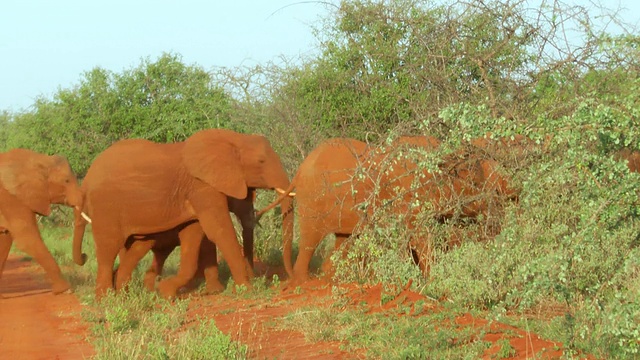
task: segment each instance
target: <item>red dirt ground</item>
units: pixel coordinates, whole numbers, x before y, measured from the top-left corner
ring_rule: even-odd
[[[239,300],[223,296],[203,297],[192,300],[189,313],[192,318],[214,318],[217,327],[234,339],[249,346],[249,357],[253,359],[356,359],[365,358],[365,352],[350,353],[340,350],[340,342],[324,342],[308,343],[301,332],[278,329],[275,320],[303,307],[315,306],[324,307],[331,305],[326,302],[332,293],[332,284],[319,278],[304,284],[299,290],[284,291],[271,298]],[[485,351],[483,359],[492,359],[500,349],[499,340],[507,339],[516,354],[506,359],[554,359],[562,357],[562,344],[542,339],[537,335],[512,326],[473,317],[468,313],[455,319],[457,326],[467,326],[484,329],[486,334],[482,340],[496,344]],[[418,302],[424,307],[420,312],[437,311],[442,307],[417,293],[409,290],[410,283],[392,300],[382,305],[382,285],[365,288],[350,284],[338,285],[344,293],[351,298],[351,305],[366,304],[370,313],[389,312],[401,305],[410,307],[413,313]],[[282,269],[270,269],[256,263],[256,273],[263,276],[266,272],[268,279],[276,272],[283,279]]]
[[[45,278],[42,268],[28,260],[22,260],[21,256],[11,254],[8,259],[0,283],[0,343],[0,359],[43,359],[52,359],[69,360],[90,358],[94,353],[93,348],[84,340],[88,328],[80,319],[81,304],[73,294],[53,295]]]
[[[39,267],[29,261],[22,261],[19,256],[11,254],[0,282],[0,293],[4,298],[0,300],[0,359],[78,359],[89,358],[93,353],[93,349],[84,339],[88,327],[80,319],[81,305],[73,294],[52,295]],[[248,345],[250,359],[356,359],[365,357],[365,352],[349,353],[341,350],[339,342],[307,342],[303,334],[296,331],[277,329],[278,319],[298,309],[308,306],[328,306],[327,300],[332,292],[332,285],[320,278],[307,283],[299,290],[281,291],[271,298],[237,300],[227,296],[207,296],[195,297],[191,300],[187,326],[198,318],[212,318],[220,329],[235,340]],[[506,338],[517,353],[509,359],[527,359],[536,356],[551,359],[560,357],[562,344],[545,340],[532,333],[507,325],[476,318],[466,314],[455,319],[456,324],[486,329],[490,328],[482,340],[493,342]],[[416,304],[423,304],[420,313],[439,310],[440,306],[407,289],[402,290],[394,299],[381,306],[382,286],[362,288],[352,285],[340,285],[341,289],[351,298],[353,306],[365,304],[371,312],[384,312],[398,314],[389,310],[401,305],[415,309]],[[282,271],[257,264],[256,271],[259,275],[278,273],[282,279]],[[497,344],[486,350],[483,358],[489,359],[500,350]]]

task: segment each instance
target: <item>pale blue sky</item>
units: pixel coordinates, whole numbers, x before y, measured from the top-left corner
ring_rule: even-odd
[[[197,64],[208,70],[215,66],[233,66],[261,64],[271,60],[278,61],[278,56],[296,57],[314,52],[317,46],[311,27],[319,24],[320,17],[328,13],[323,4],[293,0],[225,0],[114,0],[106,1],[84,0],[1,0],[0,5],[0,109],[18,110],[31,106],[38,95],[52,96],[59,87],[66,88],[78,83],[82,73],[98,66],[117,72],[139,65],[141,58],[155,59],[163,52],[174,52],[180,54],[186,64]]]
[[[163,51],[181,54],[186,64],[197,64],[208,70],[217,66],[233,67],[243,65],[263,64],[268,61],[279,61],[280,54],[290,58],[315,54],[318,45],[311,28],[320,26],[319,20],[328,14],[326,3],[339,4],[339,0],[324,0],[320,2],[301,0],[105,0],[0,0],[0,111],[6,109],[16,111],[31,106],[39,95],[50,97],[60,88],[68,88],[80,80],[82,73],[98,66],[116,72],[139,65],[141,58],[156,59]],[[622,13],[627,22],[637,23],[640,18],[640,0],[602,0],[607,7],[621,6],[629,9]],[[591,0],[565,0],[570,3],[591,4]],[[539,4],[540,0],[530,1]]]

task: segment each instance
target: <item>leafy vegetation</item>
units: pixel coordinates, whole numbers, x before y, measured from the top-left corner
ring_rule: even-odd
[[[267,135],[290,173],[323,138],[349,136],[381,145],[401,134],[433,135],[443,141],[442,149],[421,166],[429,167],[473,138],[527,136],[533,143],[531,151],[497,159],[519,193],[518,200],[502,206],[497,216],[445,222],[435,220],[427,205],[421,210],[422,229],[428,229],[433,255],[428,278],[410,263],[404,240],[416,235],[400,219],[380,213],[380,221],[364,229],[344,258],[336,259],[338,280],[404,285],[412,279],[414,288],[434,298],[446,298],[462,309],[480,309],[501,320],[522,321],[534,310],[555,309],[545,325],[536,325],[542,335],[563,342],[568,354],[590,353],[603,358],[631,358],[640,352],[640,274],[638,193],[640,174],[631,173],[619,156],[621,149],[640,150],[640,33],[620,22],[614,11],[569,6],[561,2],[543,2],[537,9],[520,0],[469,1],[452,4],[413,0],[389,1],[341,1],[318,30],[322,38],[319,56],[284,65],[267,64],[250,68],[205,70],[182,62],[178,54],[165,54],[155,60],[145,59],[136,67],[117,74],[97,67],[83,74],[75,87],[60,90],[51,98],[38,98],[31,109],[20,113],[0,112],[0,136],[6,149],[24,146],[41,152],[66,154],[76,172],[82,177],[95,155],[120,138],[139,137],[162,142],[182,140],[201,128],[220,127]],[[280,261],[274,251],[282,246],[277,211],[265,215],[257,232],[257,256],[272,263]],[[144,319],[129,316],[140,311],[112,301],[116,312],[102,315],[121,333],[141,326]],[[242,351],[223,340],[206,321],[191,335],[215,339],[202,345],[228,350],[231,358]],[[133,342],[123,348],[142,342],[163,351],[161,330],[148,339],[113,338]],[[352,327],[359,321],[389,321],[383,318],[367,319],[359,314],[341,314]],[[171,327],[181,305],[166,309],[162,322]],[[623,28],[621,35],[601,26],[605,18]],[[272,193],[259,195],[258,208],[273,199]],[[423,352],[395,354],[397,358],[422,357]],[[457,349],[448,349],[442,356],[462,357]],[[345,319],[326,320],[335,326],[344,327]],[[318,324],[322,313],[306,320]],[[375,324],[368,328],[380,329],[394,326]],[[411,339],[405,332],[393,338]],[[78,273],[78,282],[91,281]],[[384,350],[368,345],[378,355]],[[57,256],[69,256],[66,249]]]

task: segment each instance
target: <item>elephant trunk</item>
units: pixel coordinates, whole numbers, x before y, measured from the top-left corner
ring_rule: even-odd
[[[81,266],[84,265],[87,259],[87,255],[82,252],[82,244],[86,226],[87,222],[83,216],[82,208],[79,206],[74,208],[74,224],[73,247],[73,259],[76,264]]]
[[[292,192],[295,186],[292,181],[289,186],[285,189],[281,191],[276,189],[283,189],[281,188],[275,188],[280,194],[276,199],[264,208],[260,210],[256,213],[256,221],[258,221],[263,214],[269,211],[280,204],[286,199],[293,197]]]
[[[290,278],[293,277],[292,254],[292,249],[294,220],[293,197],[292,191],[294,187],[294,183],[289,181],[287,174],[284,170],[282,166],[282,171],[278,174],[276,181],[273,182],[277,184],[274,188],[280,195],[269,205],[256,213],[256,221],[258,221],[262,215],[276,206],[281,204],[282,222],[283,252],[283,258],[286,271]]]
[[[68,205],[75,208],[81,207],[83,202],[83,197],[82,192],[77,184],[75,184],[71,190],[70,188],[67,192],[66,201],[67,205]]]
[[[292,248],[294,225],[294,218],[293,197],[292,192],[295,187],[295,176],[294,179],[284,191],[281,191],[279,196],[271,203],[261,210],[257,212],[256,219],[258,219],[266,212],[278,205],[281,204],[282,222],[283,252],[283,260],[285,267],[285,269],[290,278],[293,278],[292,252]]]
[[[290,279],[293,278],[292,253],[293,232],[294,222],[294,217],[293,198],[288,196],[282,200],[281,206],[282,218],[283,255],[285,269]]]

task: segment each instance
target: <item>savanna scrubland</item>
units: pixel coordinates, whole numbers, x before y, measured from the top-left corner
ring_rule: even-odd
[[[177,53],[142,59],[139,65],[116,73],[97,67],[82,73],[74,87],[60,89],[50,97],[40,97],[25,111],[0,113],[0,142],[5,150],[22,147],[49,154],[64,154],[81,180],[94,157],[118,139],[143,138],[159,142],[181,141],[202,128],[224,128],[267,136],[291,176],[314,146],[332,137],[349,137],[375,144],[387,144],[400,135],[430,135],[443,141],[438,151],[415,157],[419,165],[429,169],[471,140],[483,137],[508,138],[523,134],[535,144],[525,152],[488,153],[519,192],[518,202],[506,202],[474,220],[455,216],[447,221],[435,221],[428,202],[420,203],[420,226],[408,228],[395,216],[386,216],[382,208],[351,242],[347,255],[335,258],[335,282],[383,284],[389,295],[410,283],[413,291],[441,302],[451,314],[471,313],[528,329],[560,343],[566,357],[590,354],[598,358],[635,358],[640,350],[640,269],[639,174],[630,171],[621,153],[640,149],[640,33],[620,19],[616,9],[575,7],[560,1],[548,1],[537,7],[522,1],[470,1],[444,5],[429,1],[406,0],[398,1],[346,1],[327,6],[331,15],[316,24],[318,48],[314,57],[279,60],[253,67],[205,69],[196,64],[185,64]],[[335,329],[319,335],[326,340],[346,340],[355,349],[368,348],[370,357],[419,358],[430,356],[479,358],[483,351],[451,340],[466,337],[454,331],[425,326],[425,334],[408,336],[417,323],[364,316],[338,307],[297,313],[289,326],[303,330],[320,326]],[[107,299],[113,310],[86,310],[89,321],[113,323],[109,331],[136,335],[124,348],[142,343],[168,346],[162,330],[152,329],[153,335],[140,334],[143,321],[134,317],[154,309],[143,290],[129,295],[138,300]],[[281,263],[282,236],[277,210],[265,214],[256,232],[256,256],[265,263]],[[407,238],[427,229],[433,252],[429,275],[424,277],[405,250]],[[113,348],[123,347],[111,332],[96,329],[98,353],[108,359],[118,355]],[[71,270],[81,298],[91,304],[91,285],[81,285],[95,280],[95,271],[90,270]],[[62,209],[40,223],[54,233],[60,225],[69,227],[72,217],[69,211]],[[163,305],[167,328],[178,327],[179,320]],[[216,332],[203,320],[203,327],[185,335],[197,337]],[[275,195],[260,192],[256,208],[267,205]],[[403,347],[384,342],[385,335],[406,341]],[[360,329],[345,336],[347,324],[359,323]],[[170,311],[186,311],[181,299]],[[68,256],[61,249],[57,254],[70,264],[70,246]],[[514,356],[507,347],[500,357]]]

